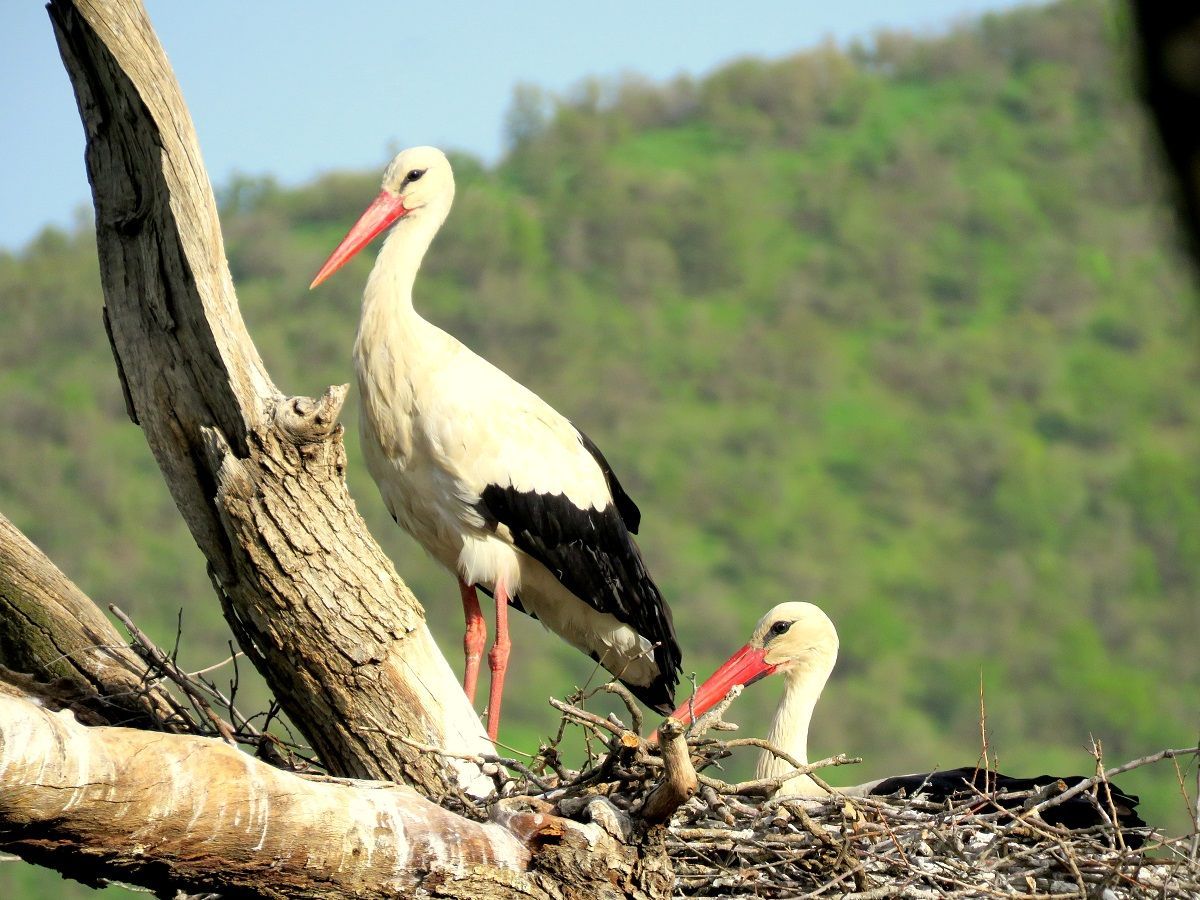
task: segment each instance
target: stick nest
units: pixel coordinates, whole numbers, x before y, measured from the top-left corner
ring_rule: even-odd
[[[1123,830],[1112,824],[1118,817],[1106,790],[1108,778],[1140,766],[1200,756],[1200,748],[1167,750],[1106,770],[1096,747],[1097,776],[1069,789],[1062,783],[1019,794],[976,792],[938,803],[919,796],[847,796],[827,786],[815,771],[861,761],[840,755],[806,766],[762,740],[705,738],[706,731],[734,729],[721,718],[741,688],[736,688],[684,736],[674,719],[663,724],[661,746],[642,737],[642,713],[631,695],[613,682],[565,701],[550,699],[561,716],[557,734],[526,759],[457,754],[404,739],[424,752],[475,762],[493,779],[494,789],[485,798],[454,791],[439,799],[442,805],[471,819],[489,820],[498,805],[535,810],[592,822],[622,841],[658,841],[674,863],[677,897],[962,898],[1200,898],[1200,803],[1188,793],[1178,764],[1175,772],[1194,827],[1191,836],[1169,839],[1151,829]],[[189,701],[192,710],[180,709],[180,729],[247,745],[278,767],[311,774],[320,766],[307,748],[267,730],[278,709],[247,717],[236,709],[237,673],[226,693],[202,673],[185,673],[117,610],[133,633],[133,646],[147,662],[149,680],[173,683]],[[769,750],[795,767],[778,778],[728,783],[712,775],[724,760],[745,747]],[[1088,830],[1070,830],[1048,824],[1039,813],[1074,796],[1091,801],[1102,824]],[[803,772],[831,793],[820,801],[773,797],[781,782]],[[599,690],[620,696],[629,712],[628,724],[614,713],[602,718],[581,705]],[[577,768],[565,766],[559,747],[571,729],[582,731],[585,761]]]
[[[674,811],[661,836],[675,866],[678,897],[970,898],[1200,898],[1200,867],[1196,835],[1170,840],[1150,829],[1125,830],[1112,826],[1117,813],[1106,800],[1107,775],[1167,759],[1200,755],[1200,748],[1159,753],[1106,772],[1097,755],[1098,774],[1069,792],[1093,803],[1103,824],[1084,831],[1048,825],[1040,811],[1070,798],[1063,783],[1020,793],[974,793],[938,803],[918,797],[845,796],[834,789],[824,800],[776,799],[772,795],[780,783],[796,774],[860,761],[839,755],[806,767],[762,741],[751,739],[721,740],[702,736],[709,727],[729,728],[719,719],[732,697],[693,727],[686,748],[698,779],[695,793]],[[528,764],[496,757],[488,761],[497,789],[489,799],[446,798],[464,814],[484,819],[492,804],[522,800],[562,815],[595,820],[615,835],[624,836],[651,829],[642,816],[656,790],[669,778],[660,749],[637,736],[642,722],[630,697],[631,726],[614,715],[604,719],[573,704],[550,701],[563,714],[558,733]],[[746,747],[767,748],[796,767],[782,777],[731,784],[708,775],[732,754]],[[587,733],[588,759],[579,771],[562,767],[557,748],[567,728],[580,727]],[[603,688],[621,694],[620,685]]]

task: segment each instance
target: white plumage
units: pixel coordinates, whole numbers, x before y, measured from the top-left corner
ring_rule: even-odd
[[[397,223],[383,245],[366,287],[354,356],[363,405],[362,432],[365,460],[391,514],[428,552],[459,577],[468,620],[466,688],[471,695],[483,638],[473,588],[480,585],[497,598],[497,641],[492,650],[492,697],[489,707],[489,731],[494,740],[507,653],[506,601],[529,613],[623,680],[649,705],[669,710],[680,661],[669,610],[645,571],[633,537],[639,516],[600,454],[572,424],[533,393],[414,312],[411,291],[422,257],[451,209],[455,187],[449,163],[439,150],[423,147],[402,151],[385,172],[382,192],[317,275],[315,287],[392,222]]]

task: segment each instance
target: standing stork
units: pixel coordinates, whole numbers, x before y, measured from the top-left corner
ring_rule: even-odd
[[[784,692],[766,741],[804,765],[808,764],[808,733],[813,712],[837,659],[840,640],[832,622],[818,606],[803,602],[787,602],[774,607],[759,621],[748,643],[738,650],[697,689],[693,698],[671,714],[682,722],[693,721],[722,700],[734,685],[747,686],[777,672],[784,675]],[[1083,781],[1083,777],[1042,775],[1030,778],[1009,776],[976,766],[919,774],[896,776],[836,790],[847,795],[923,794],[939,801],[958,795],[983,796],[1004,809],[1019,809],[1023,799],[1004,796],[1062,782],[1069,788]],[[1089,828],[1106,822],[1097,809],[1114,808],[1121,828],[1139,828],[1146,824],[1135,811],[1139,799],[1106,782],[1096,787],[1109,793],[1100,795],[1101,805],[1085,792],[1044,811],[1045,822],[1072,828]],[[819,799],[827,792],[805,773],[783,780],[775,795]],[[756,778],[780,778],[795,770],[791,763],[764,749],[757,764]],[[1129,846],[1141,846],[1142,838],[1134,833],[1123,838]]]
[[[316,287],[389,226],[396,225],[384,242],[366,286],[354,355],[363,408],[361,428],[366,463],[393,518],[436,559],[457,575],[466,620],[464,689],[473,703],[486,632],[476,589],[481,587],[495,599],[496,637],[488,656],[491,678],[488,708],[488,735],[497,738],[504,679],[510,650],[507,616],[508,605],[528,614],[600,663],[647,705],[662,712],[670,710],[682,660],[669,608],[647,572],[634,538],[641,516],[596,445],[540,398],[414,312],[411,290],[421,261],[450,210],[456,189],[451,167],[443,152],[427,146],[403,150],[385,170],[381,191],[320,269],[310,287]]]

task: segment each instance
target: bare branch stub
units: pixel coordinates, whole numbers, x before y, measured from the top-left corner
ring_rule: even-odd
[[[641,810],[641,818],[649,824],[660,824],[669,820],[679,808],[696,794],[699,783],[684,736],[683,724],[669,717],[658,729],[664,772],[663,780],[648,794]]]

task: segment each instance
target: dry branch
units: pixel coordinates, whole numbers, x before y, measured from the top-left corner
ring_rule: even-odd
[[[664,771],[663,780],[647,796],[641,810],[641,818],[648,823],[657,824],[669,820],[676,810],[696,794],[699,783],[684,736],[683,724],[669,717],[658,730]]]
[[[653,852],[638,854],[625,844],[630,831],[611,808],[594,802],[581,809],[588,822],[565,820],[546,802],[516,799],[493,804],[489,822],[470,821],[438,806],[403,785],[327,778],[309,779],[271,767],[215,739],[80,724],[69,712],[49,712],[21,686],[0,681],[0,848],[92,884],[121,879],[164,893],[210,891],[236,896],[323,898],[354,896],[406,897],[417,891],[448,897],[658,898],[669,895],[673,877],[660,840],[649,842]]]
[[[86,160],[94,201],[106,324],[132,419],[141,426],[183,517],[208,561],[212,580],[234,633],[292,720],[331,771],[346,775],[403,780],[434,797],[447,790],[449,774],[465,785],[479,780],[478,768],[465,764],[447,766],[386,734],[404,734],[419,742],[481,754],[492,750],[456,679],[431,638],[421,608],[367,530],[344,485],[345,460],[337,418],[346,389],[333,388],[321,399],[287,398],[271,383],[240,316],[225,259],[216,210],[193,129],[172,71],[137,0],[53,0],[49,7],[64,62],[71,78],[87,138]],[[361,733],[354,724],[370,719],[386,730]]]
[[[40,681],[65,680],[75,692],[75,702],[109,724],[126,724],[136,727],[179,730],[187,725],[187,715],[166,692],[146,682],[146,667],[95,604],[1,513],[0,518],[0,637],[0,666],[36,676]]]
[[[531,855],[520,840],[498,825],[469,822],[437,807],[408,788],[364,783],[353,786],[309,781],[271,767],[213,739],[160,734],[132,729],[82,726],[68,713],[52,713],[0,686],[0,841],[9,852],[62,869],[84,880],[123,879],[161,890],[258,891],[262,896],[321,897],[340,895],[399,896],[418,888],[439,890],[446,881],[489,897],[501,886],[515,894],[541,894],[523,875]]]

